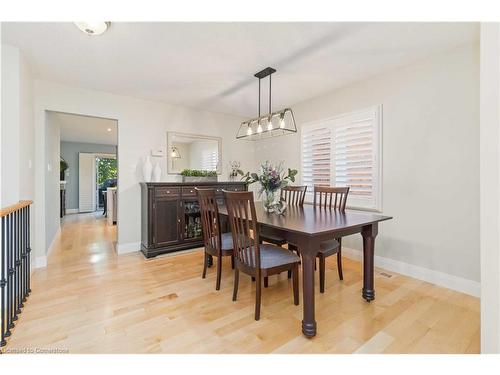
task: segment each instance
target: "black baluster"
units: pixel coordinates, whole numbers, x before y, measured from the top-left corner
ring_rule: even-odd
[[[27,254],[27,295],[28,297],[31,292],[30,286],[31,276],[31,249],[30,234],[31,236],[30,229],[30,206],[28,206],[27,209]]]
[[[0,347],[6,345],[5,335],[6,331],[6,321],[7,317],[5,304],[6,300],[5,290],[6,284],[6,255],[5,257],[6,249],[6,222],[5,217],[1,217],[1,229],[2,233],[1,244],[1,268],[0,283],[1,295],[0,306],[1,334]]]
[[[12,277],[13,276],[12,263],[12,214],[7,215],[7,241],[6,245],[7,251],[7,260],[6,264],[7,270],[7,330],[5,336],[8,337],[11,335],[10,329],[14,327],[14,323],[12,321],[13,314],[12,313]]]
[[[26,266],[27,262],[27,249],[26,228],[27,228],[26,221],[26,207],[23,207],[22,212],[22,229],[23,227],[22,236],[23,240],[22,255],[22,297],[23,308],[24,306],[24,302],[26,302],[26,296],[27,286],[26,288],[27,280]]]
[[[13,321],[18,321],[18,304],[17,302],[18,292],[17,268],[17,255],[18,241],[17,230],[18,232],[17,223],[17,216],[18,212],[16,210],[13,214],[13,236],[12,240],[13,244],[12,251],[12,259],[13,281]]]
[[[22,239],[21,232],[22,234],[21,221],[21,216],[22,210],[18,210],[16,216],[16,236],[17,240],[16,255],[16,264],[15,273],[17,282],[16,299],[16,305],[17,307],[16,314],[20,314],[22,305],[21,282],[21,259],[22,243]]]

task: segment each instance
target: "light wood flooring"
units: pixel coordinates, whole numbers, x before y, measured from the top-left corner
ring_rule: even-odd
[[[301,331],[302,305],[293,306],[291,285],[285,273],[270,278],[269,288],[263,290],[261,321],[254,321],[254,285],[247,276],[241,276],[238,302],[231,301],[233,280],[229,261],[224,262],[221,291],[215,291],[215,267],[209,269],[207,279],[201,279],[202,263],[202,250],[147,260],[139,253],[117,256],[114,251],[116,230],[96,214],[66,216],[62,229],[61,241],[50,257],[47,268],[36,270],[33,276],[32,293],[7,345],[9,349],[36,348],[67,350],[71,353],[407,353],[479,353],[479,299],[407,277],[377,270],[375,278],[376,300],[369,304],[359,296],[362,285],[361,263],[344,258],[344,281],[340,282],[337,275],[335,256],[327,259],[326,292],[316,296],[316,316],[319,334],[313,339],[303,338]]]

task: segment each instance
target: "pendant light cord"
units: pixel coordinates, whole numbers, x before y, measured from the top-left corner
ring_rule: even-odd
[[[272,85],[271,82],[272,74],[270,74],[269,77],[269,114],[271,114],[271,95],[272,91],[271,90]]]
[[[260,117],[261,111],[261,106],[260,108],[261,102],[261,80],[259,77],[259,93],[258,97],[259,95],[258,111],[258,117]]]

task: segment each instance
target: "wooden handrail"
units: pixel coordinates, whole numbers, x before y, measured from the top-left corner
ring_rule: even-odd
[[[32,204],[34,202],[31,200],[22,200],[17,203],[10,206],[5,207],[0,210],[0,217],[3,217],[8,215],[18,210],[28,206]]]

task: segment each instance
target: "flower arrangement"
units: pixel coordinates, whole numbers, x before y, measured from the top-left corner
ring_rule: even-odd
[[[295,181],[295,177],[298,172],[294,169],[288,168],[286,172],[282,161],[277,165],[272,165],[268,160],[264,163],[260,165],[260,174],[247,172],[247,173],[243,175],[242,179],[249,185],[256,182],[259,182],[261,186],[259,190],[259,197],[263,196],[263,203],[265,208],[269,213],[276,209],[279,213],[283,208],[283,203],[277,197],[277,192],[282,188]]]

